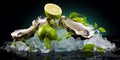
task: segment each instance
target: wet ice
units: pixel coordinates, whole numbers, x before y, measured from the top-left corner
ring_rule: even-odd
[[[47,49],[45,45],[42,40],[39,39],[37,35],[37,30],[33,37],[26,40],[26,42],[30,44],[34,49],[33,51],[41,51],[43,53],[47,53],[51,51],[53,48],[56,52],[71,51],[72,51],[80,49],[82,50],[83,46],[86,44],[95,44],[95,46],[103,47],[101,48],[108,50],[106,49],[111,49],[115,47],[115,44],[112,44],[109,40],[108,42],[107,38],[103,38],[101,34],[97,34],[92,37],[92,38],[84,40],[81,40],[80,37],[79,37],[75,39],[75,38],[71,36],[70,38],[66,39],[65,35],[67,32],[67,30],[62,28],[60,29],[56,29],[57,33],[58,33],[58,37],[61,37],[62,39],[58,41],[59,40],[52,40],[51,43],[52,49]],[[30,49],[25,43],[21,41],[17,41],[16,46],[17,47],[10,47],[16,49],[19,51],[23,51],[22,50],[26,51],[30,51]]]
[[[25,43],[21,41],[17,41],[16,44],[15,48],[19,51],[24,51],[22,50],[27,51],[29,50],[29,48]]]
[[[110,49],[115,48],[115,44],[110,42],[111,41],[106,40],[108,39],[104,37],[103,39],[102,35],[98,34],[97,34],[95,35],[90,39],[88,39],[84,41],[84,45],[87,44],[95,44],[95,46],[97,46],[107,50]]]
[[[74,37],[72,37],[68,39],[67,40],[64,36],[63,39],[60,41],[54,41],[50,42],[52,43],[52,46],[55,50],[56,51],[60,52],[65,51],[69,51],[76,50],[76,47],[74,43],[75,39],[72,38]]]

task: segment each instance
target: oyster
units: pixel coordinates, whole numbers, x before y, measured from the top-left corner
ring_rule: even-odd
[[[84,37],[85,38],[91,38],[94,34],[95,31],[93,30],[94,28],[90,26],[86,26],[80,23],[74,21],[69,18],[68,18],[64,16],[62,16],[61,19],[62,23],[65,27],[69,28],[74,31],[77,35],[80,35]]]
[[[19,40],[21,38],[25,38],[26,39],[32,37],[39,26],[40,24],[40,26],[44,24],[46,22],[46,18],[38,17],[37,19],[32,21],[32,25],[28,28],[27,29],[23,29],[15,30],[15,31],[11,33],[12,38],[16,40]]]

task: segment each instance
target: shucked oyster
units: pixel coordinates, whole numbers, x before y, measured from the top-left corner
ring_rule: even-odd
[[[63,24],[63,25],[69,28],[74,31],[77,35],[80,35],[86,38],[91,38],[94,34],[94,32],[93,27],[83,25],[83,24],[76,22],[72,20],[71,19],[64,16],[63,15],[61,19]]]
[[[39,26],[40,25],[44,24],[46,22],[46,18],[38,17],[38,19],[32,21],[32,25],[28,28],[27,29],[23,29],[15,30],[15,31],[11,33],[12,38],[16,40],[19,40],[21,38],[25,38],[26,39],[32,37]]]

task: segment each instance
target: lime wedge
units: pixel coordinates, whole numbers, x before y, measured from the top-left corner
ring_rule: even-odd
[[[62,10],[58,5],[51,3],[47,3],[46,5],[45,3],[44,9],[46,16],[50,19],[56,19],[60,18],[62,14]]]

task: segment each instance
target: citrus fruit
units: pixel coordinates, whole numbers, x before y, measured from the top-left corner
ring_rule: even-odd
[[[45,3],[44,9],[46,16],[50,19],[56,19],[60,18],[62,14],[62,10],[58,5],[51,3],[47,3],[46,5]]]
[[[51,40],[56,40],[57,38],[57,33],[55,29],[48,25],[44,25],[39,28],[37,33],[39,38],[42,40],[44,40],[45,37],[46,39],[46,37],[50,39]]]

